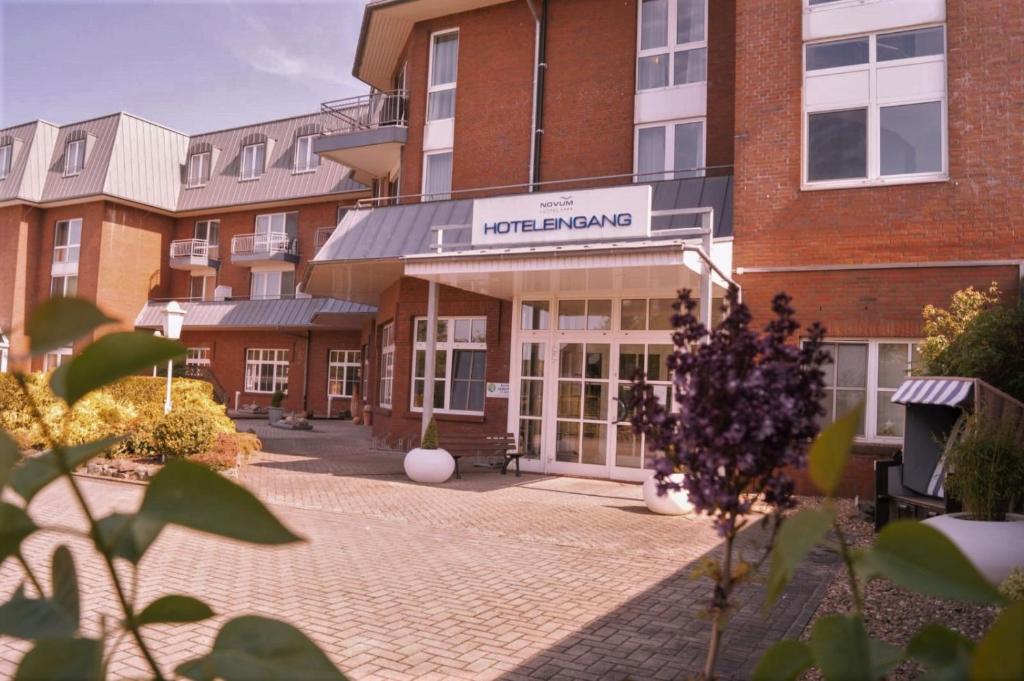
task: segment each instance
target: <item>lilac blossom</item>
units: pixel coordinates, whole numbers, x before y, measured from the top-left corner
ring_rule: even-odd
[[[688,289],[680,291],[672,320],[675,350],[667,361],[673,380],[672,405],[662,404],[642,374],[633,378],[633,430],[646,435],[649,449],[657,455],[654,465],[660,494],[683,488],[697,511],[711,516],[722,535],[731,535],[758,496],[778,510],[793,506],[794,482],[787,469],[804,467],[809,446],[818,433],[824,393],[824,376],[820,366],[830,358],[821,345],[825,330],[816,322],[806,330],[802,346],[796,342],[800,326],[795,319],[790,297],[780,292],[772,301],[774,318],[761,333],[751,328],[751,311],[738,301],[738,291],[731,289],[726,299],[724,319],[710,332],[695,318],[696,302]],[[672,473],[684,473],[684,481],[679,485],[668,478]]]

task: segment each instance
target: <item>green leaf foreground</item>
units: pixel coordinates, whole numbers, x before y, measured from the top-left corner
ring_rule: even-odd
[[[6,432],[0,429],[0,491],[9,483],[13,471],[15,467],[21,459],[21,454],[19,448]]]
[[[889,523],[876,537],[873,547],[861,556],[858,563],[858,570],[866,579],[881,576],[907,590],[948,600],[965,601],[986,604],[998,604],[1006,601],[992,584],[979,573],[977,569],[944,534],[926,524],[910,520]]]
[[[43,454],[26,459],[24,463],[15,469],[11,478],[11,487],[28,503],[40,491],[63,474],[55,451],[48,451]],[[62,449],[64,462],[68,469],[72,471],[81,465],[120,442],[122,438],[113,437]]]
[[[759,661],[753,675],[753,681],[795,681],[806,671],[812,667],[814,663],[813,653],[809,645],[801,641],[793,640],[783,640],[776,643],[765,652]]]
[[[795,569],[806,556],[824,537],[831,527],[835,519],[835,511],[831,509],[806,509],[784,519],[771,554],[770,569],[766,591],[765,609],[769,609],[781,595],[792,576]]]
[[[993,625],[975,648],[975,655],[971,670],[971,679],[991,681],[1018,681],[1024,678],[1024,602],[1018,602],[1004,610]]]
[[[862,402],[858,406],[846,413],[820,433],[813,443],[809,456],[809,475],[814,484],[828,497],[833,496],[842,479],[850,451],[859,426],[863,420],[864,406]]]
[[[101,326],[116,322],[105,314],[90,302],[76,298],[53,298],[36,306],[26,326],[26,333],[30,338],[30,351],[32,356],[39,356],[51,350],[63,347],[85,336]]]
[[[920,629],[909,642],[907,649],[907,656],[924,665],[928,671],[920,677],[920,681],[958,681],[968,678],[972,655],[975,644],[965,637],[938,624],[929,624]]]
[[[27,598],[23,586],[18,588],[9,600],[0,606],[0,634],[16,638],[32,640],[62,638],[71,636],[78,630],[78,621],[53,599],[43,598]]]
[[[176,670],[178,674],[193,681],[212,681],[217,678],[226,681],[249,681],[253,679],[289,679],[293,681],[338,681],[346,678],[314,643],[297,629],[284,622],[255,616],[243,616],[227,622],[217,635],[211,652],[204,656],[181,664]]]
[[[69,617],[75,624],[76,630],[80,622],[80,595],[74,559],[67,545],[61,545],[54,551],[51,570],[53,589],[53,600]]]
[[[0,502],[0,566],[10,557],[19,554],[21,542],[39,528],[23,509],[5,502]]]
[[[53,374],[50,381],[53,392],[64,399],[68,405],[73,405],[83,397],[94,390],[105,386],[115,381],[185,354],[185,350],[181,343],[142,332],[120,332],[106,335],[92,343]]]
[[[100,681],[103,675],[102,666],[103,645],[99,640],[80,638],[42,639],[25,655],[20,664],[14,681],[38,681],[42,679],[49,681]]]
[[[810,646],[816,663],[826,681],[854,679],[865,680],[881,678],[902,660],[902,651],[898,648],[883,642],[870,639],[865,630],[863,620],[857,616],[830,615],[821,618],[815,623],[811,631]]]
[[[200,621],[214,616],[214,612],[204,603],[192,597],[181,595],[167,595],[159,598],[147,606],[136,618],[139,625],[145,625],[165,623],[188,623]]]

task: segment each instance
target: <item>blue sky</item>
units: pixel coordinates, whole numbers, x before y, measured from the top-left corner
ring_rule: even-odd
[[[365,0],[279,0],[133,1],[0,0],[0,128],[40,118],[59,125],[124,110],[190,134],[319,110],[319,102],[364,93],[369,89],[350,75]]]

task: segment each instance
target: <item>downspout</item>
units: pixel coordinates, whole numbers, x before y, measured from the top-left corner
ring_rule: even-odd
[[[308,389],[310,370],[310,364],[311,336],[312,332],[307,330],[306,335],[305,358],[305,369],[303,377],[303,411],[308,414],[309,410],[308,405]]]
[[[542,127],[544,103],[544,90],[546,67],[547,0],[526,0],[535,21],[535,47],[533,97],[533,114],[529,166],[530,192],[537,192],[540,179],[541,144],[544,132]],[[540,4],[539,12],[536,3]]]

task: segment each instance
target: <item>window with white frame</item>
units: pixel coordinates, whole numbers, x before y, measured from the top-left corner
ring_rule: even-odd
[[[249,393],[273,393],[279,390],[287,394],[290,351],[286,349],[247,349],[246,354],[245,377],[245,391]]]
[[[6,373],[8,368],[9,341],[6,335],[0,332],[0,373]]]
[[[51,277],[51,284],[50,295],[52,298],[63,297],[74,297],[77,293],[77,275],[62,275]]]
[[[830,423],[863,402],[865,406],[865,416],[856,435],[868,439],[898,438],[904,436],[905,408],[891,402],[892,395],[919,360],[917,341],[881,339],[861,341],[836,341],[823,344],[833,360],[823,368],[825,375],[824,423]]]
[[[186,365],[191,366],[209,366],[211,363],[211,349],[208,347],[188,347],[186,355]]]
[[[704,120],[697,121],[681,121],[638,126],[635,139],[636,158],[635,163],[636,181],[640,182],[698,176],[703,173],[704,161]]]
[[[7,144],[0,147],[0,179],[4,179],[9,175],[12,163],[13,149],[13,145]]]
[[[63,347],[57,348],[46,353],[44,357],[44,371],[50,371],[59,367],[71,358],[73,353],[72,345],[68,345]]]
[[[86,144],[86,139],[78,139],[67,142],[66,146],[64,176],[78,175],[84,168]]]
[[[640,15],[638,36],[637,87],[638,91],[703,82],[707,81],[707,0],[642,0],[639,9]]]
[[[192,300],[212,300],[215,287],[215,277],[202,275],[191,275],[189,279],[189,298]]]
[[[294,149],[293,172],[306,172],[315,170],[320,165],[320,159],[319,155],[313,152],[313,141],[317,135],[304,135],[296,138],[296,141]]]
[[[241,164],[241,180],[249,180],[258,178],[263,174],[265,166],[265,157],[266,147],[265,143],[257,143],[244,146],[242,151]]]
[[[189,158],[187,183],[188,187],[198,187],[206,185],[209,182],[211,171],[210,165],[211,161],[211,152],[192,153]]]
[[[219,246],[219,236],[220,220],[200,220],[195,223],[194,232],[194,238],[201,241],[205,241],[208,246],[208,257],[216,259],[218,254]]]
[[[931,26],[805,44],[804,61],[804,182],[810,186],[838,187],[945,179],[947,171],[946,84],[945,27]]]
[[[381,355],[378,403],[380,407],[391,408],[392,404],[395,348],[394,327],[393,321],[381,326]]]
[[[452,317],[437,319],[434,393],[433,397],[435,410],[458,413],[483,413],[486,384],[486,318]],[[424,402],[426,359],[427,321],[419,317],[415,324],[415,345],[413,363],[412,407],[415,411],[422,409]]]
[[[427,122],[455,118],[455,105],[459,36],[458,30],[434,33],[431,37],[431,48],[428,81],[427,108]]]
[[[293,237],[297,237],[298,221],[298,211],[283,213],[261,214],[256,216],[255,223],[255,231],[258,235],[281,234],[287,234]]]
[[[451,198],[452,176],[452,166],[453,154],[451,150],[437,152],[427,152],[424,156],[423,201],[447,200]]]
[[[330,350],[328,372],[328,396],[335,397],[352,397],[361,380],[361,352],[357,350]]]
[[[78,263],[80,254],[81,241],[82,219],[73,219],[57,221],[55,227],[54,251],[53,264],[73,264]]]
[[[251,277],[250,298],[254,300],[269,299],[292,298],[295,293],[295,274],[293,269],[284,271],[251,271]]]

